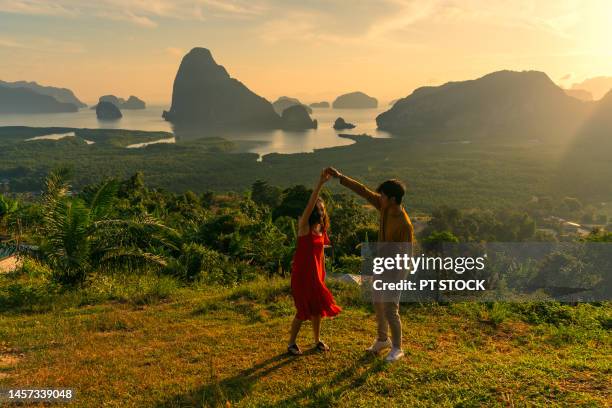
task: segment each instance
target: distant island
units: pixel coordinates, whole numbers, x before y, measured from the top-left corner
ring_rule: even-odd
[[[59,102],[64,103],[69,103],[74,105],[78,108],[83,108],[88,106],[78,99],[70,89],[50,86],[44,86],[32,81],[31,82],[25,81],[8,82],[0,80],[0,87],[15,88],[26,88],[38,94],[50,96]]]
[[[306,111],[310,114],[312,114],[312,109],[309,107],[301,103],[298,99],[285,96],[281,96],[274,102],[272,104],[277,114],[282,115],[283,111],[289,107],[297,105],[301,105],[305,107]]]
[[[17,113],[29,114],[44,113],[53,113],[74,112],[78,112],[78,107],[71,103],[60,102],[52,96],[40,94],[30,89],[22,87],[13,88],[11,87],[0,86],[0,113],[8,113],[12,114]]]
[[[119,109],[136,110],[141,109],[145,109],[146,105],[144,101],[137,97],[132,95],[129,97],[127,101],[125,99],[118,97],[114,95],[104,95],[99,98],[99,102],[108,102],[113,104]],[[96,110],[96,105],[91,108]]]
[[[122,114],[120,110],[116,105],[111,102],[106,101],[102,101],[97,104],[96,109],[96,115],[98,119],[105,120],[116,120],[122,118]]]
[[[318,125],[317,120],[312,120],[309,115],[307,109],[304,105],[293,105],[283,110],[281,117],[283,124],[283,128],[287,130],[293,130],[316,129]]]
[[[334,123],[333,128],[337,130],[342,130],[355,128],[356,127],[354,124],[346,122],[342,117],[338,117]]]
[[[440,139],[455,138],[459,136],[474,139],[482,138],[541,139],[549,138],[558,140],[563,137],[568,137],[576,133],[590,117],[598,105],[594,102],[586,102],[569,95],[552,81],[545,73],[534,71],[498,71],[474,80],[450,82],[440,86],[427,86],[416,89],[412,94],[398,101],[387,111],[377,116],[376,121],[379,129],[391,132],[398,135],[413,135],[421,137],[434,137]]]
[[[329,102],[323,101],[319,102],[311,103],[309,106],[312,108],[329,108],[330,106]]]
[[[333,103],[332,106],[335,109],[358,109],[377,108],[378,104],[377,99],[369,96],[362,92],[353,92],[338,96]]]
[[[228,73],[224,67],[216,63],[210,51],[206,48],[196,47],[189,52],[182,60],[174,82],[171,107],[169,111],[164,111],[162,117],[176,125],[187,127],[216,127],[227,128],[236,127],[254,129],[278,129],[287,128],[294,129],[302,123],[304,129],[312,128],[314,122],[308,117],[307,121],[298,110],[292,111],[282,117],[276,112],[272,104],[264,98],[254,93],[238,80],[230,77]],[[308,114],[305,108],[301,105],[294,106],[302,106],[302,110]]]

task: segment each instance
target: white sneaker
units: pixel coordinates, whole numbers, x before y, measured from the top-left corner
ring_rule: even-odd
[[[383,349],[390,348],[391,346],[391,342],[388,338],[384,341],[375,341],[370,347],[366,349],[366,351],[377,354],[381,352]]]
[[[402,349],[400,348],[392,348],[390,352],[388,354],[385,359],[388,362],[394,362],[399,360],[404,357],[404,353]]]

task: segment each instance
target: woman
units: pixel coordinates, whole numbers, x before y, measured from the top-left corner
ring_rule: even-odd
[[[303,321],[312,319],[313,332],[316,349],[320,351],[329,351],[329,347],[320,339],[320,326],[322,317],[334,317],[342,310],[335,303],[334,298],[324,283],[325,273],[324,247],[330,244],[327,232],[329,225],[329,219],[326,212],[323,200],[318,197],[323,184],[332,177],[324,170],[298,222],[298,230],[297,247],[293,259],[291,281],[292,294],[297,312],[291,326],[291,332],[288,347],[288,352],[293,355],[299,355],[303,353],[295,342]]]

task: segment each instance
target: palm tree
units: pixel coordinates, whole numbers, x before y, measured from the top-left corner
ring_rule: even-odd
[[[42,231],[43,235],[41,248],[44,256],[52,268],[56,277],[60,282],[72,284],[83,281],[89,271],[100,269],[113,269],[119,267],[132,267],[136,265],[165,265],[165,259],[160,253],[160,249],[171,244],[164,236],[175,233],[149,215],[143,215],[127,219],[113,218],[113,205],[119,186],[118,180],[108,180],[90,189],[77,197],[71,195],[65,171],[53,171],[47,178],[43,202],[44,217]]]
[[[13,215],[17,212],[19,207],[18,202],[2,195],[0,195],[0,234],[6,233],[11,219]]]

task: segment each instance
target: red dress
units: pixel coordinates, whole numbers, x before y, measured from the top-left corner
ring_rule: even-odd
[[[311,233],[298,237],[296,251],[293,258],[291,280],[292,293],[297,311],[297,318],[301,320],[310,320],[313,315],[320,315],[324,317],[334,317],[342,310],[335,303],[333,296],[324,283],[325,276],[324,245],[329,245],[330,241],[326,232],[321,235]]]

